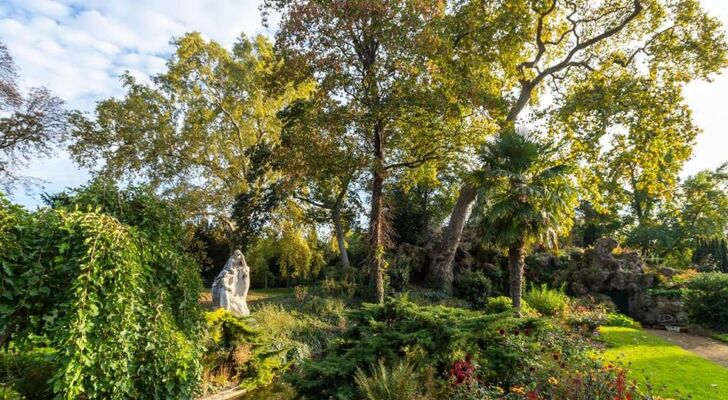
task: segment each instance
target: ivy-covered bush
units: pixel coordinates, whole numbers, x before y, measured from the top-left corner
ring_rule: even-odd
[[[195,263],[185,252],[182,220],[174,209],[143,189],[118,190],[113,186],[100,182],[83,189],[50,198],[51,207],[30,213],[0,198],[0,292],[0,342],[12,344],[14,351],[26,353],[41,345],[57,349],[51,361],[57,366],[51,380],[53,393],[59,398],[116,399],[137,398],[142,399],[193,398],[197,390],[201,366],[201,316],[197,300],[201,286]]]
[[[354,397],[354,375],[358,369],[365,369],[381,360],[391,365],[408,356],[420,365],[432,365],[438,370],[444,370],[453,360],[466,354],[470,354],[479,359],[491,378],[506,377],[520,365],[537,343],[535,338],[542,322],[531,318],[516,319],[507,314],[488,315],[470,310],[440,306],[418,306],[404,297],[388,301],[383,305],[365,304],[361,309],[351,312],[349,322],[350,328],[339,341],[333,343],[320,360],[303,362],[301,370],[288,376],[300,394],[308,399],[349,399]],[[524,332],[518,345],[508,345],[505,332]]]
[[[688,314],[692,321],[696,323],[710,328],[724,331],[728,330],[728,289],[728,274],[719,272],[711,272],[698,274],[687,283],[687,288],[683,297]]]

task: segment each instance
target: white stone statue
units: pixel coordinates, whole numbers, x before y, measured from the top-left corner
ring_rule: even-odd
[[[228,260],[222,270],[215,279],[212,286],[212,298],[213,306],[223,308],[239,316],[246,316],[250,314],[246,301],[247,296],[250,284],[250,270],[241,251],[236,249],[233,254]]]

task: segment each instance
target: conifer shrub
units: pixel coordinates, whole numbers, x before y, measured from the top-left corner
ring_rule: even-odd
[[[410,353],[418,355],[414,360],[419,367],[427,365],[432,366],[437,370],[444,370],[457,355],[470,354],[479,360],[491,378],[505,377],[522,363],[532,347],[537,345],[535,334],[543,324],[540,320],[528,318],[514,319],[509,313],[488,315],[471,310],[441,306],[418,306],[404,297],[388,300],[384,305],[366,304],[360,309],[351,312],[349,320],[350,327],[340,340],[333,342],[321,359],[305,361],[299,371],[289,374],[287,378],[296,388],[299,394],[308,399],[352,399],[356,392],[354,378],[357,369],[365,369],[381,361],[388,365],[394,365]],[[501,332],[528,332],[531,336],[515,345],[510,345],[507,337]]]
[[[205,314],[207,328],[204,342],[206,351],[204,362],[206,370],[221,368],[230,368],[230,372],[241,387],[251,389],[270,384],[280,371],[287,366],[285,354],[289,349],[284,346],[280,346],[273,342],[271,335],[259,328],[251,317],[238,317],[223,309],[219,309]]]

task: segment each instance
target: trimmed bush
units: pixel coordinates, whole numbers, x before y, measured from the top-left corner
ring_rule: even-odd
[[[684,296],[685,306],[691,320],[696,323],[713,329],[722,330],[728,330],[728,287],[728,274],[718,272],[700,273],[687,283],[687,290]]]
[[[606,320],[604,323],[605,326],[620,327],[632,328],[637,329],[641,329],[641,324],[628,316],[619,313],[611,312],[606,315]]]
[[[505,296],[499,296],[497,297],[492,297],[487,299],[484,308],[484,312],[487,314],[499,314],[507,312],[513,312],[512,298]],[[525,316],[538,316],[538,312],[533,308],[529,304],[525,299],[522,299],[521,304],[521,309]]]
[[[453,283],[453,294],[469,302],[477,309],[482,309],[485,305],[487,298],[492,294],[492,281],[481,271],[469,271],[460,275]]]

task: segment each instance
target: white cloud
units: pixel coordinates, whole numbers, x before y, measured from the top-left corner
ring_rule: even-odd
[[[164,70],[165,60],[171,50],[170,40],[191,31],[200,31],[206,37],[217,41],[226,46],[231,46],[241,32],[251,35],[264,32],[260,22],[257,0],[227,0],[205,1],[181,0],[133,0],[119,1],[97,0],[8,0],[0,5],[0,39],[7,45],[19,68],[24,86],[45,86],[67,102],[70,108],[92,111],[97,100],[121,94],[120,75],[126,70],[141,81],[148,81],[149,77]],[[61,153],[56,157],[34,161],[22,174],[47,180],[45,189],[52,192],[84,183],[89,178],[89,173],[73,165],[67,154]],[[26,205],[38,205],[38,196],[28,196],[21,193],[15,199]]]

